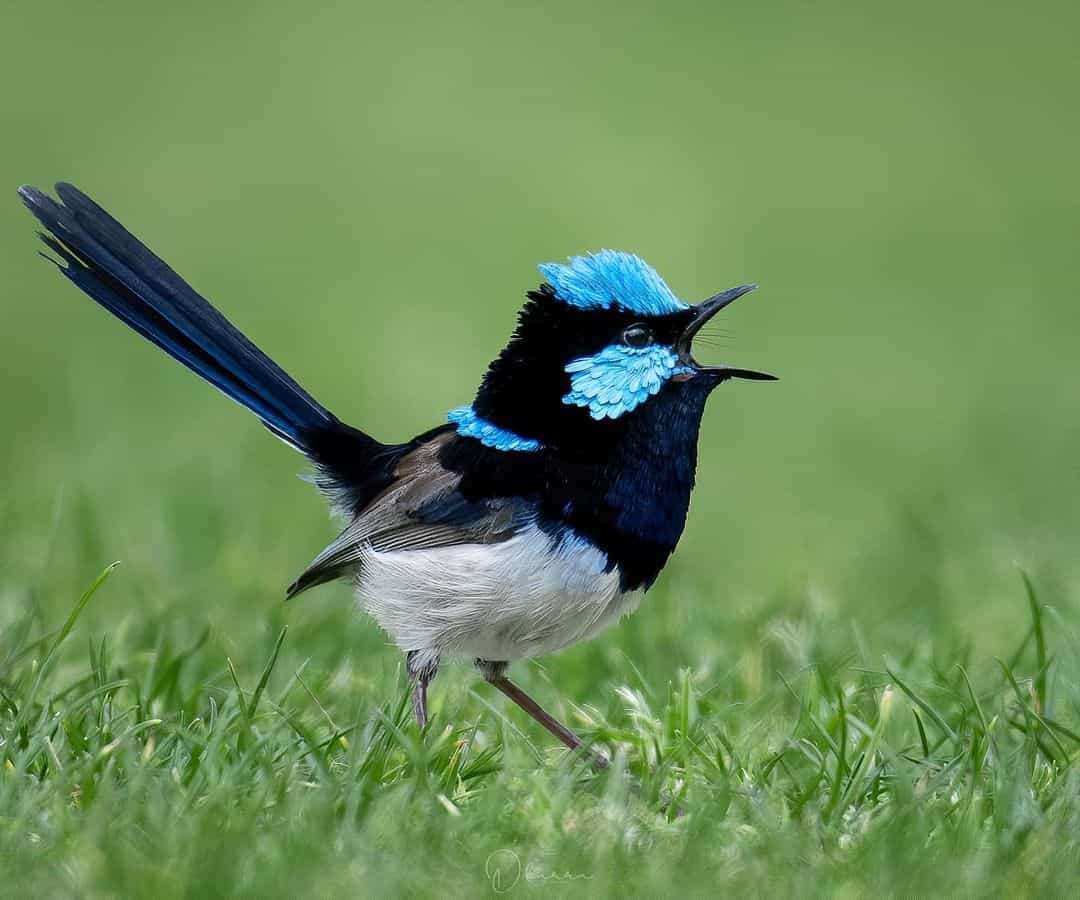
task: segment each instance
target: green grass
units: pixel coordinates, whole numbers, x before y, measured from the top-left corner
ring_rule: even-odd
[[[1080,305],[1076,4],[777,2],[745,3],[352,4],[57,2],[11,6],[0,72],[0,652],[0,894],[54,896],[491,895],[493,867],[507,883],[515,857],[523,868],[511,895],[1076,895],[1080,710],[1080,430],[1075,387]],[[337,584],[282,604],[283,589],[335,533],[297,458],[247,416],[97,309],[46,266],[14,187],[64,178],[88,189],[338,415],[385,440],[407,439],[470,398],[542,262],[607,245],[642,253],[688,301],[752,280],[761,289],[732,308],[702,358],[776,372],[778,384],[727,384],[709,401],[688,528],[675,556],[636,614],[590,643],[511,670],[540,701],[617,755],[614,771],[597,774],[573,760],[465,665],[445,665],[431,691],[433,725],[421,739],[408,717],[401,657]],[[88,586],[114,560],[122,561],[64,629]]]
[[[963,648],[920,645],[896,660],[884,660],[856,639],[848,656],[824,658],[813,649],[835,622],[778,622],[768,679],[738,669],[706,674],[681,670],[664,686],[637,680],[596,684],[591,704],[566,709],[574,725],[613,756],[614,766],[600,773],[560,748],[481,686],[440,707],[424,735],[416,730],[403,677],[385,679],[381,702],[358,680],[294,658],[283,627],[261,668],[241,669],[209,648],[205,633],[189,644],[159,621],[152,654],[74,628],[92,595],[120,588],[124,572],[109,568],[89,587],[60,628],[41,632],[32,615],[9,626],[0,647],[0,846],[10,896],[130,893],[146,896],[325,896],[383,891],[457,896],[546,887],[568,896],[704,894],[709,884],[755,894],[841,894],[1065,895],[1075,891],[1080,864],[1080,725],[1080,645],[1026,578],[1031,622],[1007,659],[979,659]],[[525,676],[540,693],[549,692],[539,666]],[[59,655],[81,635],[84,651]]]

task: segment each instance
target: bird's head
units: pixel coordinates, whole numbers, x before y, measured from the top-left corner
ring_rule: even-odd
[[[508,450],[537,450],[544,446],[562,452],[576,452],[588,446],[598,451],[639,422],[649,421],[650,408],[691,404],[699,415],[708,392],[727,379],[774,380],[772,375],[740,368],[700,365],[691,352],[694,337],[713,316],[756,285],[741,285],[692,305],[679,300],[654,269],[633,254],[605,250],[572,258],[566,264],[550,263],[538,267],[546,282],[529,295],[512,338],[488,369],[472,407],[457,408],[449,415],[461,433],[477,437],[490,446]]]

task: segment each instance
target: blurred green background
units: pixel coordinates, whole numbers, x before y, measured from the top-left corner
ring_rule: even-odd
[[[900,656],[937,634],[973,642],[985,658],[1014,645],[1027,620],[1016,567],[1032,571],[1047,603],[1076,612],[1080,529],[1077,394],[1077,58],[1075,5],[782,3],[665,5],[552,3],[510,9],[505,3],[364,5],[67,3],[6,6],[0,165],[8,198],[0,207],[0,409],[0,627],[33,606],[50,628],[107,561],[124,561],[79,626],[149,652],[164,621],[180,635],[212,625],[211,657],[256,668],[283,622],[291,626],[286,654],[351,676],[360,699],[382,700],[400,661],[373,625],[352,613],[347,586],[326,587],[285,608],[281,590],[334,533],[320,498],[295,476],[303,464],[245,414],[99,310],[35,256],[34,224],[13,193],[18,184],[70,180],[92,194],[177,269],[339,416],[389,441],[410,437],[470,398],[486,363],[504,343],[538,263],[605,246],[641,253],[688,301],[747,280],[762,288],[724,317],[725,341],[703,355],[779,373],[778,385],[729,384],[715,395],[704,424],[698,485],[685,540],[654,592],[632,620],[548,665],[566,695],[587,701],[634,666],[660,684],[681,666],[771,680],[760,651],[793,623],[816,622],[844,648],[857,639]],[[433,704],[461,703],[472,675],[440,678]]]

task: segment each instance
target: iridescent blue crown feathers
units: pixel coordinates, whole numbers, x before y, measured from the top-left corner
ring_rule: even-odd
[[[617,308],[645,316],[665,315],[685,310],[689,307],[677,298],[659,274],[641,258],[629,253],[604,249],[594,253],[570,258],[567,264],[553,263],[542,264],[537,268],[555,291],[556,297],[564,303],[584,309],[606,309]]]

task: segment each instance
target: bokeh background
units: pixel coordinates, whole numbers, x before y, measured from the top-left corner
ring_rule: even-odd
[[[289,666],[305,659],[375,705],[399,679],[399,657],[338,584],[282,605],[282,589],[335,532],[320,498],[296,476],[303,462],[245,414],[102,312],[37,258],[33,223],[14,195],[18,184],[71,180],[102,202],[339,416],[388,441],[410,437],[470,398],[485,365],[503,344],[538,263],[605,246],[641,253],[689,301],[747,280],[762,287],[724,316],[722,340],[700,355],[779,373],[777,385],[729,383],[714,396],[703,427],[699,484],[679,553],[635,618],[542,666],[567,696],[599,702],[604,685],[631,676],[662,685],[681,666],[754,684],[776,678],[771,660],[803,632],[840,657],[863,645],[901,658],[933,640],[971,644],[984,659],[1012,648],[1028,623],[1019,567],[1067,619],[1080,606],[1080,430],[1076,379],[1079,325],[1076,6],[977,3],[549,4],[154,4],[115,2],[7,5],[3,16],[0,244],[0,629],[31,608],[52,628],[106,562],[124,561],[79,625],[139,654],[212,628],[206,658],[256,669],[284,622]],[[451,671],[436,684],[434,707],[469,708],[471,674]]]

